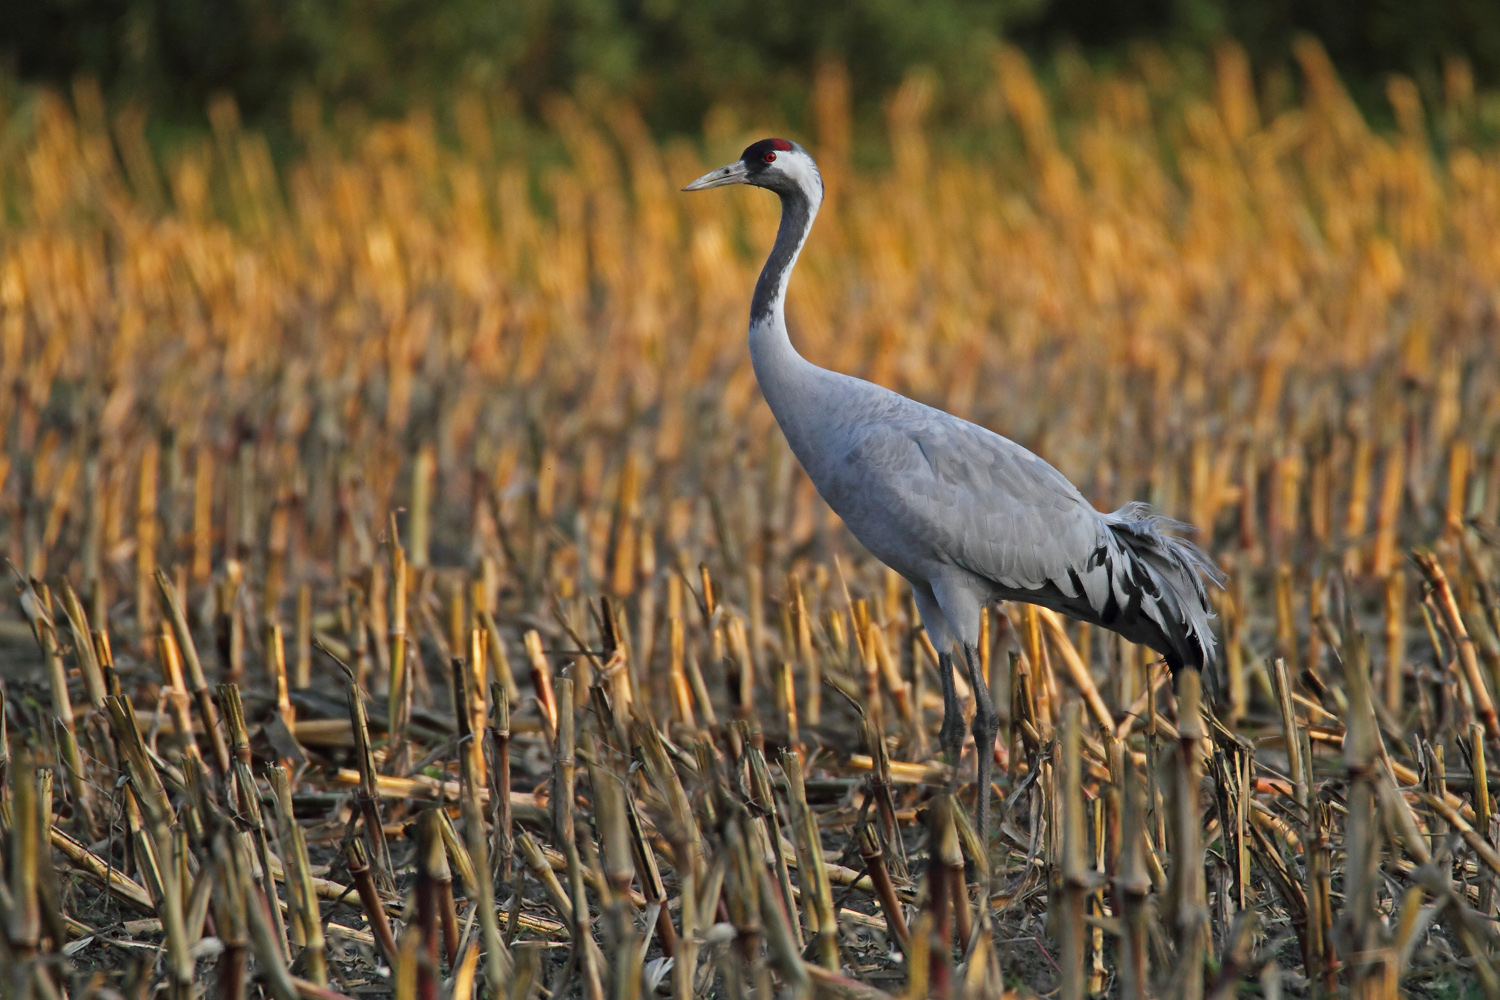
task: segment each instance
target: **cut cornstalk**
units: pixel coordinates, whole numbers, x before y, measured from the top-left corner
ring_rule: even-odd
[[[392,576],[390,589],[391,607],[388,639],[390,654],[387,715],[389,731],[387,766],[394,773],[404,773],[406,735],[411,703],[411,685],[407,645],[407,598],[409,583],[405,550],[400,543],[394,514],[391,520],[391,554]]]
[[[96,710],[102,710],[104,698],[109,692],[105,686],[86,611],[70,583],[64,580],[61,585],[61,599],[64,612],[68,620],[73,640],[74,650],[90,705]]]
[[[156,859],[155,874],[159,887],[156,904],[166,935],[168,966],[174,989],[180,996],[187,997],[193,978],[193,962],[190,954],[176,867],[172,862],[173,842],[171,832],[175,816],[165,789],[136,728],[133,707],[128,700],[111,696],[105,702],[116,744],[120,748],[131,790],[146,820],[150,849],[154,850]]]
[[[358,839],[349,839],[344,846],[344,854],[349,873],[370,925],[376,943],[387,964],[394,968],[397,958],[397,945],[364,848]]]
[[[196,704],[213,753],[212,761],[217,773],[222,777],[228,774],[231,766],[229,750],[219,726],[219,720],[205,675],[174,584],[163,570],[157,569],[155,575],[157,587],[168,615],[176,645],[187,669],[186,682]]]
[[[1459,662],[1474,702],[1474,707],[1490,739],[1500,742],[1500,717],[1497,713],[1491,693],[1480,666],[1474,643],[1466,627],[1443,568],[1432,552],[1418,551],[1411,555],[1426,578],[1434,601],[1454,642]]]
[[[1173,864],[1170,876],[1169,896],[1177,942],[1179,995],[1186,1000],[1199,1000],[1203,995],[1203,969],[1207,937],[1204,877],[1204,863],[1199,788],[1202,773],[1201,750],[1203,730],[1200,712],[1201,678],[1196,670],[1178,670],[1178,722],[1179,736],[1173,792]]]
[[[911,938],[904,914],[886,866],[880,843],[871,827],[867,825],[860,829],[860,853],[876,889],[876,893],[889,928],[897,946],[906,954],[910,954]]]
[[[358,769],[358,791],[356,796],[363,823],[365,836],[370,846],[369,863],[374,870],[376,882],[389,891],[393,887],[392,866],[381,817],[378,778],[371,743],[364,694],[352,670],[335,657],[328,653],[342,669],[348,683],[348,703],[352,729],[356,746],[355,758]]]
[[[573,933],[576,967],[589,1000],[604,1000],[601,973],[602,959],[597,953],[593,937],[583,869],[578,849],[574,820],[574,806],[576,774],[576,736],[573,688],[574,678],[565,674],[557,682],[559,716],[554,761],[553,787],[554,827],[567,864],[570,895],[575,923]]]
[[[1058,929],[1062,944],[1061,965],[1063,975],[1060,990],[1061,1000],[1081,1000],[1084,994],[1085,976],[1085,912],[1087,895],[1090,887],[1085,852],[1087,842],[1084,822],[1081,771],[1080,733],[1081,721],[1078,701],[1070,699],[1064,707],[1062,723],[1063,766],[1061,775],[1063,811],[1061,881],[1062,895],[1061,925]]]
[[[794,751],[784,751],[779,761],[786,779],[798,865],[798,874],[813,933],[820,964],[831,972],[839,970],[838,933],[831,889],[822,860],[822,849],[817,821],[807,803],[801,760]]]
[[[1469,728],[1470,769],[1474,779],[1473,801],[1475,816],[1474,827],[1485,844],[1493,848],[1491,829],[1493,815],[1482,726],[1474,722]],[[1494,913],[1495,877],[1492,873],[1482,879],[1480,885],[1479,910],[1484,917],[1488,918]]]
[[[276,815],[293,925],[297,932],[293,938],[303,946],[302,959],[307,977],[316,985],[326,988],[328,980],[320,905],[311,879],[310,862],[302,829],[298,824],[293,810],[291,782],[286,769],[275,765],[268,770]]]
[[[234,758],[231,770],[237,795],[235,802],[241,820],[248,825],[260,872],[260,889],[266,902],[269,924],[284,963],[289,951],[286,929],[277,896],[268,838],[261,810],[260,795],[250,766],[252,758],[240,694],[238,686],[231,683],[218,686],[218,697],[233,748]]]
[[[510,702],[505,690],[497,684],[492,684],[492,712],[493,724],[489,729],[492,759],[489,771],[490,787],[490,802],[493,815],[493,847],[498,855],[500,880],[507,882],[511,880],[514,860],[513,821],[511,802],[510,738]]]
[[[1152,883],[1145,864],[1146,843],[1145,804],[1141,781],[1135,768],[1127,763],[1124,771],[1119,872],[1115,880],[1115,897],[1122,922],[1123,944],[1120,962],[1121,996],[1127,1000],[1146,1000],[1151,995],[1149,985],[1149,899]]]
[[[419,993],[427,993],[431,988],[427,982],[438,978],[439,938],[443,947],[443,954],[450,967],[457,961],[458,933],[452,890],[452,878],[435,807],[429,807],[420,815],[417,826],[416,885],[416,924],[421,930],[425,959],[418,967]]]

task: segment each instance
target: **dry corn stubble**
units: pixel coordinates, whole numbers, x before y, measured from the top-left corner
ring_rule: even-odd
[[[87,962],[124,994],[132,959],[160,947],[169,989],[184,996],[207,975],[237,998],[252,975],[279,997],[452,990],[638,997],[658,982],[684,997],[717,982],[734,995],[992,994],[1005,982],[1075,997],[1119,978],[1123,996],[1229,994],[1242,982],[1385,997],[1469,985],[1496,996],[1494,882],[1500,862],[1489,774],[1500,668],[1500,362],[1496,358],[1500,161],[1467,138],[1494,103],[1449,66],[1451,102],[1424,109],[1410,83],[1391,84],[1396,133],[1368,128],[1315,45],[1301,46],[1299,104],[1258,100],[1242,55],[1219,50],[1212,89],[1157,52],[1110,73],[1076,67],[1054,101],[1014,50],[997,56],[987,158],[961,156],[924,126],[931,84],[917,75],[889,102],[891,168],[863,171],[848,163],[847,82],[835,66],[821,74],[811,136],[831,192],[790,296],[797,341],[809,356],[983,421],[1038,449],[1104,508],[1141,495],[1196,524],[1233,579],[1221,603],[1226,677],[1186,719],[1152,658],[1104,633],[1016,607],[988,620],[982,660],[1008,717],[994,843],[965,837],[972,760],[951,771],[932,759],[935,656],[901,583],[861,554],[819,503],[758,401],[739,327],[775,203],[749,195],[711,203],[674,194],[704,163],[685,145],[656,145],[632,107],[596,96],[556,101],[545,125],[566,160],[532,163],[506,106],[465,97],[448,120],[429,114],[357,126],[300,108],[301,150],[284,163],[220,101],[211,139],[153,154],[136,111],[110,119],[88,90],[32,96],[0,158],[0,371],[0,520],[20,585],[2,657],[0,813],[5,832],[7,987],[28,996],[80,993]],[[705,127],[715,162],[746,138],[725,111]]]

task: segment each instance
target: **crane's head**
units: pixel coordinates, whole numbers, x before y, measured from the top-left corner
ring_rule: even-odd
[[[809,154],[799,145],[784,139],[770,138],[758,141],[746,148],[740,159],[702,176],[684,187],[683,191],[695,191],[733,184],[747,184],[767,188],[783,195],[801,193],[817,204],[822,199],[823,185],[817,166]]]

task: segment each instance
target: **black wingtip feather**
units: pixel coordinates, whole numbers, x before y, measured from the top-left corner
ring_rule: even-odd
[[[1200,670],[1215,665],[1217,649],[1208,621],[1214,617],[1204,582],[1205,578],[1222,588],[1225,578],[1223,572],[1201,549],[1186,538],[1168,532],[1192,530],[1191,526],[1156,513],[1144,502],[1131,502],[1107,517],[1116,536],[1144,572],[1138,575],[1151,580],[1167,614],[1168,621],[1163,623],[1166,649],[1162,650],[1173,673],[1186,665]]]

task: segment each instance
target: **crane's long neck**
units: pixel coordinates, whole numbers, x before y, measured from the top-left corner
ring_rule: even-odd
[[[781,192],[782,215],[776,239],[756,285],[752,301],[749,331],[749,345],[753,367],[762,392],[793,448],[797,452],[804,413],[812,401],[809,382],[820,370],[800,356],[791,343],[785,320],[785,297],[792,270],[811,228],[821,200],[821,191],[810,193],[800,187]]]

